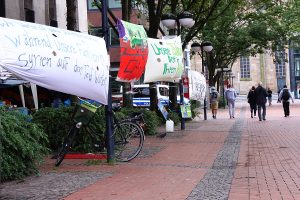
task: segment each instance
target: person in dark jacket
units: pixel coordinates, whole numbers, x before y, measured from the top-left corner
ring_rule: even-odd
[[[247,97],[248,101],[248,102],[250,105],[251,118],[253,118],[253,113],[255,118],[256,114],[257,108],[256,102],[255,95],[254,89],[255,91],[255,86],[252,86],[252,87],[248,93]]]
[[[291,93],[287,87],[287,85],[284,85],[283,88],[280,93],[278,98],[282,103],[284,111],[284,117],[288,117],[290,115],[290,111],[289,107],[290,103],[290,98],[294,104],[294,100],[293,97]],[[285,92],[289,95],[287,97],[283,97],[285,96],[284,94]]]
[[[258,83],[258,87],[254,90],[255,95],[256,103],[258,107],[258,113],[259,121],[266,120],[266,112],[267,92],[265,88],[263,87],[262,86],[262,82]]]

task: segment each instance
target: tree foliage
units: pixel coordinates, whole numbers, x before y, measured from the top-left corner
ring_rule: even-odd
[[[227,66],[230,67],[241,55],[256,55],[267,50],[273,51],[280,46],[281,48],[288,44],[291,39],[298,40],[300,29],[300,0],[290,0],[286,1],[270,0],[155,0],[136,0],[126,5],[138,9],[148,20],[145,27],[149,38],[158,38],[159,31],[166,35],[168,31],[162,32],[160,25],[161,18],[164,13],[173,12],[171,13],[178,14],[184,11],[189,11],[194,15],[195,25],[189,29],[182,29],[181,31],[183,46],[187,45],[190,41],[211,41],[215,50],[208,56],[210,85],[214,85],[221,74],[215,74],[215,69]],[[156,107],[155,101],[156,97],[155,91],[151,89],[151,107]]]
[[[272,53],[279,46],[283,47],[283,46],[288,44],[290,39],[299,31],[299,12],[299,5],[296,5],[295,2],[278,3],[278,1],[268,0],[264,0],[260,1],[238,1],[226,9],[221,9],[215,12],[210,20],[208,20],[203,29],[197,36],[198,40],[210,40],[213,44],[214,50],[210,58],[209,69],[209,75],[210,85],[214,85],[221,73],[215,73],[215,68],[230,67],[241,56],[246,55],[250,55],[254,56],[258,54],[263,53],[267,50]],[[228,5],[221,5],[224,8]],[[220,18],[220,13],[222,14]]]

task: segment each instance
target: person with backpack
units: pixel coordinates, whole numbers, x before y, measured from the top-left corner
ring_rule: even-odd
[[[225,97],[227,101],[229,110],[230,119],[233,118],[235,118],[234,113],[235,115],[235,102],[237,95],[236,90],[230,86],[232,85],[230,84],[227,85],[227,90],[225,92]]]
[[[258,113],[259,121],[266,120],[266,105],[265,105],[267,101],[267,92],[265,88],[263,87],[262,86],[262,82],[259,82],[258,85],[254,91],[255,95],[256,103],[258,107]]]
[[[294,101],[291,93],[287,87],[288,86],[284,85],[282,90],[281,91],[279,95],[279,98],[278,98],[282,103],[284,111],[284,117],[288,117],[290,115],[290,111],[289,107],[290,103],[290,98],[294,104]]]
[[[211,92],[209,96],[211,111],[212,109],[212,115],[213,119],[216,119],[216,116],[218,108],[218,104],[220,96],[215,87],[211,87]]]
[[[252,87],[248,93],[247,97],[248,101],[248,102],[250,105],[251,118],[253,118],[253,113],[255,118],[256,116],[256,112],[257,108],[255,96],[254,89],[255,91],[255,86],[252,86]]]

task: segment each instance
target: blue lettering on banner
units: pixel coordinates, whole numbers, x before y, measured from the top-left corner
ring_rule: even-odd
[[[29,67],[28,70],[34,68],[38,66],[47,67],[51,68],[52,63],[52,59],[49,57],[47,57],[35,54],[29,54],[23,53],[18,56],[18,61],[19,61],[27,63],[23,66],[28,67]]]
[[[65,57],[63,58],[59,58],[57,63],[57,67],[62,69],[67,70],[67,67],[69,63],[70,57]]]
[[[7,35],[5,35],[6,38],[12,42],[15,47],[21,46],[21,41],[20,43],[21,39],[20,41],[20,35],[19,35],[16,37],[12,38]]]

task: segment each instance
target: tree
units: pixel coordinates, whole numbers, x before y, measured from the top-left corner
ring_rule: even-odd
[[[125,82],[123,82],[123,106],[126,107],[132,107],[133,105],[132,99],[132,95],[129,93],[131,89],[131,83]],[[130,22],[130,20],[132,5],[131,7],[132,3],[131,0],[122,0],[122,20]]]
[[[264,53],[266,49],[273,51],[280,45],[282,46],[287,44],[292,35],[299,30],[299,23],[294,23],[299,21],[299,4],[298,6],[293,3],[278,3],[277,1],[267,0],[261,1],[238,1],[233,5],[226,9],[222,9],[228,5],[221,5],[219,10],[216,11],[204,27],[203,31],[198,34],[198,40],[210,40],[213,44],[214,50],[209,58],[209,85],[215,85],[221,74],[220,72],[215,75],[215,69],[225,67],[231,67],[234,62],[241,56],[246,55],[254,55]],[[222,18],[219,17],[222,12]]]
[[[203,28],[206,23],[211,17],[213,14],[219,7],[224,0],[178,0],[159,0],[155,1],[151,0],[137,0],[135,5],[141,5],[147,9],[147,13],[149,21],[148,25],[147,30],[148,37],[153,38],[157,38],[158,32],[160,27],[160,23],[162,14],[170,12],[175,13],[180,13],[184,11],[189,11],[194,15],[195,19],[195,25],[191,29],[187,30],[186,29],[181,32],[182,33],[183,47],[196,36],[200,34],[199,33]],[[157,103],[157,95],[155,87],[155,83],[150,83],[150,109],[155,111]],[[225,10],[231,5],[239,0],[229,0],[222,4],[227,5],[227,6],[223,7]]]

